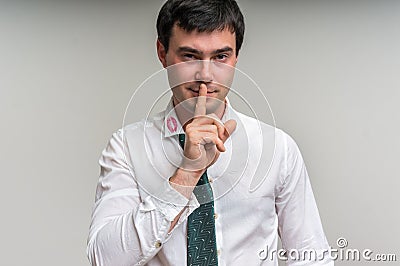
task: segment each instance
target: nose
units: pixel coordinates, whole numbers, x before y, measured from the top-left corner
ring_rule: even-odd
[[[212,66],[212,62],[207,60],[203,60],[198,62],[199,66],[198,67],[198,71],[196,72],[195,79],[198,81],[208,82],[212,82],[213,80]]]

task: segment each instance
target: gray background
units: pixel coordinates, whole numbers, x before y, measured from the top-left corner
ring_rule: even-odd
[[[112,133],[121,126],[125,107],[134,89],[148,76],[161,68],[155,53],[155,23],[156,15],[163,1],[0,1],[0,48],[1,194],[1,265],[88,265],[85,253],[86,240],[99,170],[97,161]],[[333,248],[338,237],[346,237],[351,248],[369,248],[378,253],[397,253],[399,261],[399,186],[400,120],[398,103],[400,98],[399,64],[400,60],[400,1],[239,1],[247,21],[246,39],[240,55],[238,67],[248,73],[259,84],[270,101],[278,126],[295,138],[305,158],[327,237]],[[372,263],[337,262],[337,265],[384,265]]]

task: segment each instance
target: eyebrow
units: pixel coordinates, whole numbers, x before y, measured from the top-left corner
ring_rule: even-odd
[[[225,47],[220,49],[215,50],[213,53],[214,54],[218,54],[228,52],[233,52],[233,48],[232,48],[228,46]]]
[[[205,54],[201,51],[187,46],[182,46],[178,48],[178,52],[187,52],[195,54],[201,55]],[[233,48],[227,46],[220,49],[215,50],[211,53],[214,54],[218,54],[226,52],[233,52]]]

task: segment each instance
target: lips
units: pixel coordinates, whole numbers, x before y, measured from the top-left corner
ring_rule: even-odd
[[[198,93],[199,93],[199,89],[197,88],[189,88],[187,89],[193,92]],[[207,90],[207,94],[210,94],[216,92],[216,90]]]

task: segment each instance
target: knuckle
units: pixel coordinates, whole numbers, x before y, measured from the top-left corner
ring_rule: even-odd
[[[219,118],[215,113],[211,113],[210,116],[215,120],[216,120],[218,123],[220,119]]]
[[[192,130],[192,126],[190,126],[190,124],[186,126],[186,131],[185,129],[186,134],[191,134]]]
[[[190,130],[186,130],[186,135],[187,133],[188,138],[193,138],[196,134],[196,130],[192,129],[188,129]]]

